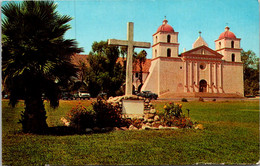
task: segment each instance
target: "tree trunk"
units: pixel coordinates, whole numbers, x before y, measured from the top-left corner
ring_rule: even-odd
[[[46,118],[46,113],[41,95],[29,95],[31,96],[27,96],[25,100],[25,110],[23,114],[22,115],[21,124],[22,122],[23,132],[28,133],[45,133],[48,128],[47,121],[46,123],[47,116]]]

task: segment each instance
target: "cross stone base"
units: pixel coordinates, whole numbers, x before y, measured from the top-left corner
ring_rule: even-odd
[[[131,100],[123,99],[122,102],[122,114],[128,114],[143,115],[144,113],[144,100]]]

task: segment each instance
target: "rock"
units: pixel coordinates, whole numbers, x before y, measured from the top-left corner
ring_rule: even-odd
[[[148,119],[149,124],[150,123],[154,122],[154,120],[152,119]]]
[[[165,128],[161,125],[157,128],[161,129]]]
[[[148,125],[143,124],[141,128],[139,129],[145,130],[145,127]]]
[[[112,129],[118,131],[121,130],[120,128],[116,127],[115,127]]]
[[[129,130],[138,130],[138,128],[134,127],[136,126],[130,125]]]
[[[154,119],[155,114],[152,114],[150,113],[146,115],[147,119]]]
[[[153,122],[152,125],[153,127],[157,127],[158,128],[161,124],[161,123],[157,121],[158,122]]]
[[[176,130],[180,128],[177,127],[170,127],[170,129]]]
[[[131,130],[135,127],[132,125],[131,125],[129,126],[129,130]]]
[[[150,123],[146,123],[146,125],[151,127],[153,125]]]
[[[99,127],[95,127],[92,129],[96,132],[100,132],[100,128]]]
[[[154,118],[154,121],[160,121],[160,118],[157,114]]]
[[[62,116],[61,120],[64,124],[66,126],[70,126],[70,122],[66,119],[63,117]]]
[[[195,126],[196,131],[197,129],[201,130],[205,129],[204,128],[202,124],[199,124]]]
[[[151,109],[150,112],[151,114],[155,114],[156,112],[156,110],[155,109]]]
[[[128,130],[128,128],[126,127],[122,127],[119,129],[124,130]]]
[[[155,130],[159,130],[159,128],[157,127],[152,127],[149,129]]]
[[[86,128],[85,131],[88,133],[90,133],[94,131],[90,128]]]

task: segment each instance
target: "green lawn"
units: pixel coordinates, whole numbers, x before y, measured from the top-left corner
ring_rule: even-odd
[[[182,129],[177,130],[145,131],[114,131],[107,133],[83,135],[68,135],[62,136],[21,134],[21,125],[17,123],[24,106],[22,102],[18,103],[17,107],[13,109],[8,106],[6,101],[2,101],[2,108],[3,140],[2,144],[3,154],[3,164],[10,165],[42,165],[46,164],[57,165],[61,165],[108,164],[112,165],[125,164],[158,165],[168,164],[172,165],[177,164],[214,163],[237,164],[255,164],[259,159],[259,105],[258,101],[201,102],[192,101],[187,103],[183,103],[183,110],[187,116],[186,109],[190,109],[190,116],[192,120],[202,123],[205,128],[204,130]],[[67,102],[61,100],[60,107],[56,110],[50,109],[46,103],[48,117],[47,121],[50,127],[53,127],[62,125],[60,118],[66,115],[69,109],[75,106],[80,101]],[[157,102],[155,105],[157,110],[162,110],[164,103]],[[91,105],[89,101],[81,101],[87,105]]]

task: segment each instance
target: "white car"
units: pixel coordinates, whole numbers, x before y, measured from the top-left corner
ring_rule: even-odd
[[[89,93],[86,91],[79,91],[78,94],[79,98],[82,99],[90,99],[90,93]]]

